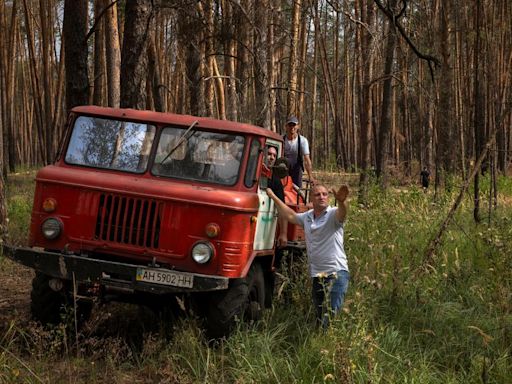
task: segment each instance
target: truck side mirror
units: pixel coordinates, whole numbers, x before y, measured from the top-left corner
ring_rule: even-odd
[[[284,177],[288,176],[289,172],[288,167],[288,162],[286,158],[282,157],[278,159],[277,158],[275,165],[271,168],[273,168],[273,172],[280,178],[284,178]]]

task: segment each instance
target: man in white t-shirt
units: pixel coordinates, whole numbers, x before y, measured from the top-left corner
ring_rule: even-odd
[[[303,213],[297,213],[285,204],[267,187],[266,193],[274,200],[280,214],[290,223],[298,225],[304,228],[310,273],[313,280],[312,289],[313,302],[316,310],[317,322],[325,328],[329,325],[330,319],[339,312],[342,307],[349,280],[349,273],[347,259],[344,249],[344,224],[347,213],[346,199],[349,192],[348,186],[342,185],[338,191],[332,190],[339,207],[329,207],[329,190],[324,186],[316,183],[311,190],[313,209]]]
[[[288,161],[289,165],[289,173],[295,185],[302,188],[302,175],[305,168],[310,181],[313,185],[315,182],[312,172],[312,163],[310,157],[310,153],[308,140],[303,136],[298,133],[299,129],[299,122],[297,116],[290,116],[286,123],[286,134],[284,137],[284,155]]]

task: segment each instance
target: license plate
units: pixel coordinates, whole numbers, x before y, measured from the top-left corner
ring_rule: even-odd
[[[193,275],[178,272],[170,271],[164,271],[155,269],[137,268],[136,280],[146,282],[163,285],[167,285],[180,287],[193,288]]]

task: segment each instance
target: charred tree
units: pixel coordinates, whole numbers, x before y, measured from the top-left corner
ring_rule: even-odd
[[[66,107],[68,111],[75,106],[88,104],[89,81],[88,72],[88,51],[86,37],[87,29],[88,7],[88,1],[84,0],[65,0],[64,7],[64,23],[63,27],[64,37],[66,76]]]
[[[151,36],[152,23],[154,14],[153,1],[149,0],[133,0],[127,2],[125,12],[124,35],[121,59],[121,86],[120,107],[142,109],[146,108],[146,84],[148,68],[148,47]]]

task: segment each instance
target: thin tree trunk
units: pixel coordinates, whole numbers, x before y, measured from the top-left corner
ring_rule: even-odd
[[[7,64],[6,68],[7,70],[5,80],[5,94],[6,98],[4,104],[6,118],[4,128],[4,144],[7,157],[7,162],[3,164],[6,168],[8,166],[10,172],[15,172],[16,161],[15,150],[15,145],[13,145],[15,141],[15,106],[16,100],[15,95],[16,67],[15,63],[18,32],[18,23],[16,2],[12,2],[11,19],[9,37],[9,44],[6,57]]]
[[[85,39],[87,31],[88,5],[88,0],[65,0],[64,9],[64,25],[63,29],[64,37],[65,56],[66,76],[66,107],[68,111],[75,106],[88,104],[89,83],[87,61],[88,57],[87,44]]]
[[[6,243],[8,234],[7,229],[7,211],[6,204],[5,191],[4,176],[0,173],[0,243]],[[2,127],[0,125],[0,133]],[[0,165],[3,169],[3,164]]]
[[[224,58],[224,65],[226,76],[226,85],[227,89],[226,94],[226,98],[227,108],[226,115],[229,120],[238,121],[237,93],[236,68],[235,62],[236,54],[236,42],[235,29],[236,25],[234,15],[233,5],[230,1],[222,0],[222,7],[224,15],[222,23],[223,23],[222,27],[227,35],[224,39],[224,49],[225,53]],[[262,3],[261,8],[266,8]]]
[[[453,114],[453,89],[452,58],[450,50],[450,21],[451,11],[450,2],[447,2],[439,0],[439,7],[438,12],[440,35],[440,49],[442,60],[440,79],[437,84],[438,94],[439,94],[437,108],[437,122],[436,126],[437,134],[437,140],[436,155],[439,160],[438,165],[441,168],[438,177],[444,177],[455,170],[455,155],[457,152],[456,144],[457,140],[453,127],[456,120],[452,118]]]
[[[205,114],[205,107],[204,96],[201,91],[205,89],[204,82],[202,86],[201,55],[202,50],[204,54],[205,38],[203,28],[197,34],[194,31],[197,20],[203,20],[199,15],[202,10],[198,3],[198,7],[182,9],[179,10],[178,25],[178,38],[181,48],[177,54],[180,59],[176,65],[175,73],[179,73],[180,62],[184,63],[185,78],[186,80],[185,85],[180,91],[176,90],[175,94],[188,92],[188,102],[179,104],[189,107],[187,108],[192,115],[201,116]],[[179,85],[179,81],[175,80],[172,82]]]
[[[395,27],[389,19],[388,22],[388,31],[385,55],[384,78],[381,103],[381,114],[377,156],[377,175],[382,189],[387,189],[388,179],[387,163],[389,158],[391,127],[392,89],[392,82],[393,66],[395,54],[396,38],[396,32]],[[390,10],[395,13],[396,0],[391,0]]]
[[[50,31],[49,14],[51,11],[51,1],[47,0],[39,0],[40,8],[41,33],[42,57],[42,79],[44,100],[42,113],[45,135],[45,146],[47,162],[50,162],[53,158],[53,141],[54,133],[52,130],[52,104],[51,100],[52,94],[52,88],[50,84],[50,60],[51,56],[50,37]]]
[[[7,176],[7,165],[9,161],[8,153],[7,132],[6,128],[8,119],[7,112],[7,86],[6,88],[7,77],[6,52],[5,43],[4,39],[0,38],[0,162],[2,166],[0,170],[3,176]],[[0,4],[0,32],[1,36],[5,36],[7,33],[4,14],[5,1]],[[3,183],[2,188],[1,192],[3,193]],[[3,204],[3,198],[0,204]]]
[[[371,78],[373,74],[373,60],[371,56],[371,47],[373,38],[371,32],[375,14],[373,2],[368,0],[360,0],[360,4],[361,20],[364,26],[360,27],[357,32],[360,43],[359,58],[359,69],[356,74],[358,79],[360,94],[357,100],[359,101],[360,125],[360,151],[361,155],[360,160],[361,168],[359,184],[358,200],[360,204],[367,205],[368,201],[368,193],[369,175],[371,163],[371,150],[370,146],[371,136],[372,105],[371,88]]]
[[[262,0],[255,10],[255,24],[256,28],[254,42],[255,58],[254,62],[255,80],[255,108],[256,124],[263,127],[270,128],[269,101],[269,91],[267,68],[268,70],[267,59],[268,29],[267,19],[268,21],[268,0]]]
[[[302,7],[302,0],[294,0],[293,3],[291,28],[290,45],[290,58],[288,64],[288,83],[287,106],[287,115],[298,114],[297,95],[298,80],[297,65],[299,38],[301,13]]]
[[[30,61],[31,63],[30,68],[33,92],[36,96],[34,101],[35,105],[36,123],[38,134],[38,144],[43,163],[47,164],[48,159],[45,144],[46,140],[45,136],[45,132],[43,127],[44,123],[43,115],[42,96],[38,71],[36,57],[35,58],[34,36],[32,30],[32,22],[29,15],[29,12],[26,0],[23,0],[25,15],[25,23]]]
[[[476,0],[475,24],[476,26],[474,63],[474,104],[475,106],[474,115],[475,153],[480,153],[482,149],[483,139],[484,119],[485,119],[483,107],[484,107],[483,97],[480,82],[481,71],[480,62],[480,55],[475,53],[480,53],[480,17],[481,11],[480,4],[480,0]],[[473,215],[475,222],[479,223],[481,221],[480,212],[480,201],[479,178],[479,172],[476,172],[474,179],[474,206]]]
[[[94,35],[94,81],[92,103],[99,106],[104,105],[104,100],[103,96],[105,91],[106,75],[105,71],[106,67],[105,60],[105,44],[104,29],[103,24],[105,23],[98,22],[104,6],[104,0],[95,0],[94,9],[95,19],[97,23]]]
[[[310,138],[311,136],[310,127],[306,118],[309,114],[306,108],[305,101],[306,74],[308,69],[307,66],[308,42],[309,34],[309,30],[308,26],[310,25],[308,17],[308,10],[309,6],[306,2],[304,5],[304,11],[301,11],[299,35],[299,39],[298,41],[299,45],[297,49],[298,58],[297,73],[297,99],[296,104],[298,110],[307,112],[302,114],[302,126],[303,134]],[[311,156],[311,160],[313,161],[315,157]]]
[[[118,23],[118,9],[117,4],[114,4],[106,11],[105,16],[104,29],[105,27],[105,46],[106,58],[107,80],[107,104],[111,107],[119,107],[121,90],[120,81],[121,55]],[[106,5],[104,0],[102,4]]]
[[[203,115],[204,108],[200,108],[204,105],[204,101],[201,95],[201,77],[200,64],[201,62],[199,49],[197,45],[194,41],[189,41],[186,46],[186,66],[187,82],[189,90],[190,100],[190,110],[193,115]]]
[[[318,48],[319,32],[315,27],[314,34],[313,50],[314,49],[313,55],[311,87],[312,92],[309,104],[310,116],[309,114],[310,137],[309,143],[310,145],[310,151],[316,161],[315,168],[319,166],[319,163],[324,161],[323,156],[318,155],[321,153],[316,142],[316,138],[317,132],[316,128],[317,112],[317,96],[318,78],[317,74],[318,70],[319,52]],[[313,17],[318,18],[318,0],[314,0],[311,5],[313,12]],[[318,24],[314,21],[314,25]]]
[[[160,72],[160,64],[158,61],[158,56],[156,50],[154,33],[150,40],[148,50],[148,82],[150,85],[150,94],[151,94],[155,110],[159,112],[163,112],[163,99],[161,93],[161,86],[162,84]]]
[[[333,45],[334,53],[332,61],[332,90],[334,106],[333,111],[333,116],[335,131],[335,150],[338,168],[347,169],[349,165],[348,162],[348,150],[345,144],[345,130],[343,124],[342,115],[339,101],[341,97],[340,92],[342,88],[338,79],[338,75],[339,71],[338,67],[339,59],[339,33],[335,32],[333,34]],[[336,11],[335,26],[335,31],[339,31],[340,13]]]
[[[206,21],[207,39],[207,52],[206,57],[207,67],[207,71],[211,85],[211,89],[212,93],[209,100],[207,102],[213,116],[214,109],[214,105],[216,106],[217,118],[222,119],[226,119],[225,108],[225,103],[223,82],[218,68],[215,56],[214,35],[215,30],[214,21],[214,5],[212,1],[208,0],[205,11],[200,7],[200,11],[204,16]],[[198,3],[199,7],[202,3]]]
[[[455,82],[455,116],[457,116],[457,126],[460,149],[460,156],[461,172],[464,179],[466,176],[465,145],[464,122],[463,105],[464,107],[461,75],[463,63],[463,58],[460,51],[461,47],[461,30],[460,30],[458,13],[457,12],[454,19],[455,25],[455,36],[454,40],[455,46],[455,57],[456,67],[461,69],[456,77]]]
[[[60,120],[62,115],[63,108],[62,101],[64,92],[65,62],[64,53],[64,42],[62,42],[60,49],[60,53],[58,71],[58,75],[56,87],[56,91],[53,116],[52,127],[52,131],[56,133],[56,137],[60,138],[63,133],[64,128],[63,124],[60,124]],[[58,145],[58,139],[57,142]]]
[[[213,41],[213,33],[214,29],[213,22],[213,7],[212,0],[206,0],[204,7],[201,1],[197,3],[198,12],[205,25],[204,29],[205,31],[205,35],[202,40],[203,41],[202,46],[201,56],[203,59],[202,71],[205,79],[205,84],[204,99],[206,110],[206,114],[209,116],[216,116],[214,108],[215,102],[213,67],[214,50]]]
[[[267,84],[269,88],[267,97],[269,121],[269,129],[275,132],[277,131],[276,116],[276,93],[274,89],[277,77],[277,73],[275,41],[275,34],[274,25],[276,17],[276,0],[268,0],[268,4],[269,8],[268,15],[269,20],[267,24],[268,33],[267,48],[267,75],[268,77]]]
[[[218,114],[218,118],[224,120],[226,119],[225,96],[223,81],[220,74],[217,63],[217,60],[213,57],[211,62],[216,88],[217,104]]]

